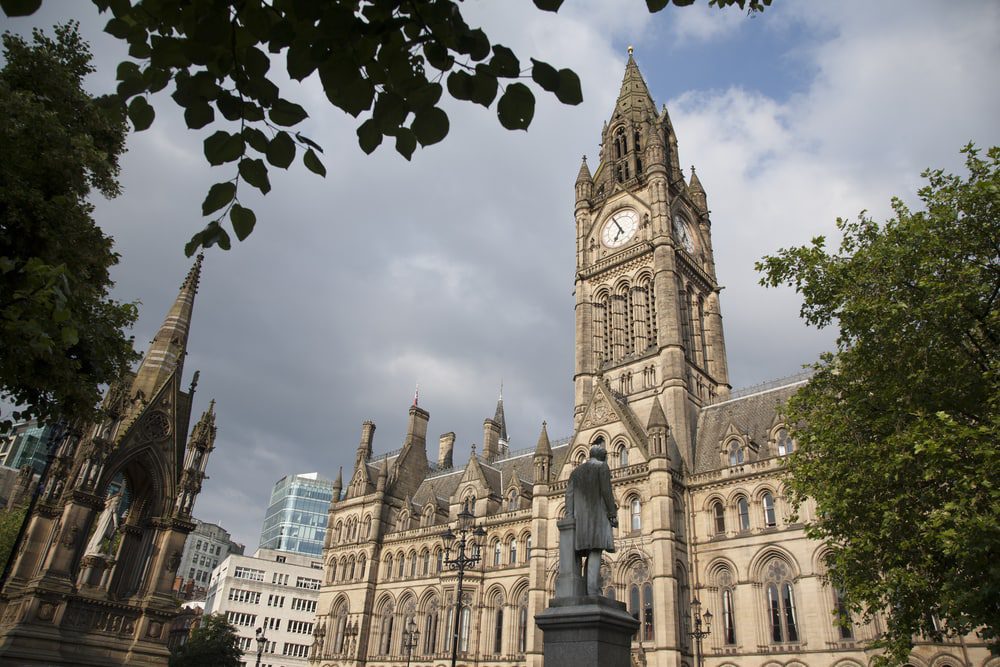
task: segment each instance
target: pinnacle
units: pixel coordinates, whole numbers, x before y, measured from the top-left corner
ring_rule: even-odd
[[[689,183],[689,188],[694,191],[704,193],[704,189],[697,176],[695,170],[695,168],[692,164],[691,171],[691,175]]]
[[[578,173],[577,180],[578,183],[582,181],[587,182],[592,182],[593,178],[588,166],[587,161],[586,154],[582,158],[582,162]]]
[[[653,404],[647,424],[647,430],[654,428],[663,428],[668,427],[668,423],[659,400],[658,398],[654,397]]]
[[[541,431],[536,446],[535,455],[551,456],[552,452],[547,430],[547,422],[543,421]]]

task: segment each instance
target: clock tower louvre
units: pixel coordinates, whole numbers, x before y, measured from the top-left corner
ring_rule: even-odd
[[[662,403],[682,452],[689,453],[696,409],[729,392],[728,376],[706,194],[696,175],[688,185],[679,166],[676,136],[665,106],[658,112],[630,49],[619,97],[609,120],[604,124],[598,165],[592,175],[585,157],[575,182],[576,290],[575,418],[578,424],[600,381],[629,404],[645,420],[656,396]]]

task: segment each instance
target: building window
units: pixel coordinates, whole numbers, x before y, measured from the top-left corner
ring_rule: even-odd
[[[442,570],[443,566],[443,552],[439,549],[435,549],[435,562],[436,560],[435,568],[435,572],[439,574]]]
[[[778,454],[780,456],[784,456],[793,452],[795,448],[794,442],[786,428],[780,428],[776,434],[776,439]]]
[[[519,495],[516,490],[512,490],[509,497],[508,504],[508,511],[515,511],[518,509],[519,501]]]
[[[835,622],[841,640],[854,640],[853,625],[850,614],[842,593],[838,589],[833,588]]]
[[[401,552],[397,557],[397,577],[401,579],[404,577],[405,571],[405,557]]]
[[[630,504],[630,528],[632,532],[637,532],[641,530],[641,504],[639,498],[633,498]]]
[[[517,562],[517,542],[516,538],[512,538],[509,542],[508,550],[509,558],[509,563],[514,566]]]
[[[417,554],[414,552],[410,552],[410,567],[409,574],[410,578],[414,578],[416,576],[417,568]]]
[[[727,569],[723,569],[718,575],[717,580],[721,589],[722,635],[723,644],[730,646],[736,644],[734,594],[733,581],[731,572]]]
[[[531,558],[532,541],[532,537],[529,533],[525,539],[525,561],[529,561]]]
[[[436,653],[439,616],[439,609],[436,601],[432,603],[426,616],[424,632],[424,655],[431,655]]]
[[[771,638],[773,643],[797,642],[799,637],[797,623],[793,589],[787,564],[780,560],[774,560],[768,568],[768,579],[766,594],[767,613],[771,632]]]
[[[746,531],[750,529],[749,505],[746,497],[740,496],[737,500],[737,507],[739,519],[740,531]]]
[[[499,656],[502,652],[504,614],[501,600],[496,600],[496,606],[494,624],[494,630],[493,653]]]
[[[425,577],[429,575],[430,565],[430,555],[429,551],[422,551],[422,563],[421,574]]]
[[[652,641],[654,637],[654,626],[653,622],[654,618],[653,591],[652,587],[650,583],[646,583],[643,587],[643,636],[645,641]]]
[[[621,445],[618,451],[618,459],[619,467],[623,468],[629,466],[628,449],[625,445]]]
[[[393,623],[394,619],[391,609],[387,609],[382,616],[381,624],[380,647],[380,655],[389,655],[392,644]]]
[[[502,559],[502,546],[500,541],[496,540],[494,543],[494,550],[493,565],[498,567],[501,563]]]
[[[765,523],[765,527],[776,527],[776,517],[774,501],[773,497],[770,492],[765,492],[762,497],[762,501],[764,513]]]
[[[740,443],[734,440],[730,445],[729,452],[729,465],[739,465],[745,462],[744,451]]]
[[[469,637],[471,618],[471,608],[468,606],[463,606],[461,610],[460,622],[459,652],[468,653],[469,643]]]
[[[387,579],[391,579],[392,575],[393,562],[393,558],[391,554],[386,556],[385,563],[385,576]]]
[[[714,520],[714,526],[715,534],[720,535],[724,535],[726,531],[725,524],[725,513],[723,504],[717,500],[713,505],[712,509]]]

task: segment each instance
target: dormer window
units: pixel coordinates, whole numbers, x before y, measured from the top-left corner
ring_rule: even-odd
[[[795,443],[787,429],[781,428],[776,432],[775,437],[777,448],[777,452],[779,456],[784,456],[792,453],[795,449]]]
[[[730,443],[729,450],[729,465],[742,465],[745,461],[745,454],[744,449],[740,442],[734,440]]]

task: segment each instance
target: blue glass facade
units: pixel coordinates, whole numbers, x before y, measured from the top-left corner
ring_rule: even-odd
[[[12,433],[13,441],[4,464],[9,467],[18,469],[25,465],[30,465],[36,473],[41,473],[44,469],[46,463],[50,436],[53,426],[39,427],[35,421],[31,421],[15,425]]]
[[[275,484],[265,517],[260,544],[261,548],[281,550],[316,556],[321,556],[327,524],[329,504],[333,496],[333,481],[319,478],[316,472],[302,475],[292,475],[284,477]]]

